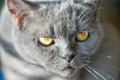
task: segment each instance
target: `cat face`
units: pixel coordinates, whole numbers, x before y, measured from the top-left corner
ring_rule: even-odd
[[[63,76],[70,76],[79,69],[84,67],[88,65],[90,62],[90,58],[92,54],[94,54],[101,40],[102,36],[100,27],[97,25],[96,18],[96,6],[88,2],[89,3],[83,2],[67,2],[69,1],[59,3],[47,4],[39,3],[39,6],[29,2],[13,0],[8,0],[8,3],[9,9],[15,21],[18,25],[20,29],[17,28],[15,32],[15,44],[20,52],[19,55],[32,64],[41,66],[45,69],[59,74]],[[19,5],[21,4],[22,6]]]

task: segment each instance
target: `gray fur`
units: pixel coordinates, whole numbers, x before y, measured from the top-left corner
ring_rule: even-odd
[[[81,1],[76,3],[72,0],[68,1],[66,0],[61,3],[49,4],[49,5],[45,3],[44,4],[39,2],[35,7],[33,4],[35,10],[31,10],[31,14],[30,12],[22,21],[22,28],[20,29],[19,27],[12,18],[6,4],[2,13],[1,20],[1,50],[2,66],[3,72],[5,75],[6,80],[71,80],[80,80],[78,79],[87,80],[94,80],[91,76],[87,74],[88,72],[84,75],[85,77],[80,76],[81,72],[83,75],[82,69],[87,68],[87,69],[90,64],[96,65],[94,66],[102,67],[99,62],[101,61],[100,55],[97,59],[95,58],[90,58],[94,55],[95,56],[101,54],[107,55],[111,51],[106,51],[106,49],[109,50],[111,49],[107,47],[106,46],[110,45],[112,49],[113,48],[109,42],[114,41],[109,35],[109,32],[106,33],[106,29],[104,28],[106,36],[103,38],[103,31],[96,18],[97,16],[97,6],[99,1],[97,0],[93,0],[89,3],[90,0]],[[39,43],[35,40],[41,36],[49,36],[55,39],[55,44],[48,47],[43,46],[39,44]],[[78,33],[84,31],[89,31],[90,35],[88,39],[84,42],[77,42],[75,41],[75,37]],[[70,73],[66,76],[62,70],[69,66],[73,67],[67,72]],[[67,55],[74,55],[73,59],[72,60],[68,62],[66,58],[64,57]],[[19,5],[23,5],[19,9],[29,9],[25,7],[24,8],[25,4],[24,4],[16,4]],[[118,55],[119,49],[115,49],[117,50],[110,53],[114,52]],[[94,64],[95,62],[92,63],[92,59],[98,61],[98,63]],[[116,76],[112,78],[118,79],[117,78],[117,72],[119,72],[120,71],[116,71]],[[103,40],[105,40],[104,39],[109,41],[106,44]],[[119,41],[116,35],[114,39]],[[118,48],[118,45],[116,43],[115,48]],[[110,37],[111,41],[110,40],[106,38]],[[111,69],[109,68],[108,68],[107,72]],[[27,11],[23,12],[20,13],[26,13]],[[23,0],[21,0],[17,2],[21,2]],[[113,36],[117,34],[113,33]],[[104,66],[104,69],[108,67]],[[118,61],[115,62],[118,63]],[[108,30],[109,31],[112,29]]]

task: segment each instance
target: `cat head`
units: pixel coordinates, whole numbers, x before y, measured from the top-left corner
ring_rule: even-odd
[[[19,53],[20,56],[30,63],[38,66],[42,66],[45,69],[59,74],[63,76],[70,76],[79,69],[84,67],[88,65],[90,62],[91,55],[93,55],[99,46],[100,41],[101,43],[102,36],[101,27],[98,26],[96,19],[97,15],[97,11],[99,0],[85,0],[79,1],[75,0],[57,1],[47,1],[31,2],[23,0],[8,0],[8,7],[10,12],[18,26],[15,32],[15,44]]]

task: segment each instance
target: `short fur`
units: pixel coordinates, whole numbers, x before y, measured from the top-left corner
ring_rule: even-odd
[[[112,58],[113,52],[116,53],[113,55],[117,55],[120,52],[118,43],[120,38],[116,35],[115,30],[111,29],[113,28],[108,29],[108,27],[104,26],[103,28],[100,25],[97,20],[97,12],[99,1],[97,0],[85,0],[79,1],[75,0],[53,1],[43,1],[35,2],[37,1],[32,2],[23,0],[7,0],[7,2],[1,16],[1,28],[0,26],[1,34],[1,49],[2,69],[6,80],[91,80],[96,79],[105,80],[109,79],[113,80],[118,78],[118,70],[115,71],[112,67],[112,69],[107,67],[106,65],[101,65],[101,61],[106,57],[105,62],[107,62],[107,56],[106,56],[102,57],[98,55],[111,55]],[[55,44],[48,47],[39,44],[37,39],[41,36],[48,36],[54,38],[55,42]],[[82,42],[76,42],[75,37],[78,33],[82,32],[87,30],[90,34],[89,38],[86,41]],[[98,70],[103,68],[104,73],[101,70],[99,71],[89,66],[94,65],[93,67],[98,67]],[[114,70],[115,74],[114,76],[112,73],[110,78],[109,72],[113,71]],[[66,57],[66,56],[73,56],[71,57],[69,62]],[[114,38],[111,38],[111,34],[110,31],[114,32],[112,34]],[[115,62],[118,64],[118,57],[117,57]],[[103,39],[103,31],[104,30],[105,34]],[[87,73],[91,73],[94,77],[91,76]],[[114,42],[114,47],[112,46],[112,42]],[[110,62],[110,63],[114,65],[114,63]],[[85,69],[86,71],[83,70]],[[99,75],[96,74],[98,73]]]

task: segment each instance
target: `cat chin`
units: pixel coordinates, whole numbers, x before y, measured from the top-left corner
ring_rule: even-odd
[[[67,77],[67,78],[71,77],[75,74],[76,70],[72,68],[68,68],[68,69],[61,70],[59,73],[59,75],[61,75],[63,77]]]

